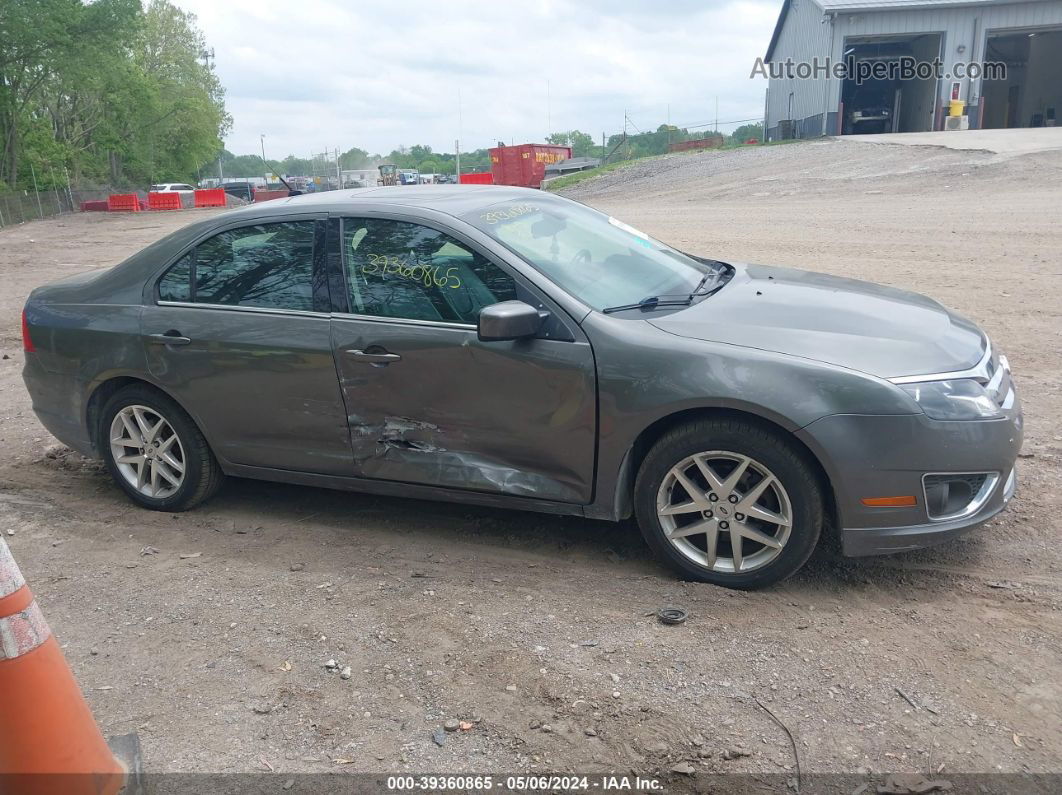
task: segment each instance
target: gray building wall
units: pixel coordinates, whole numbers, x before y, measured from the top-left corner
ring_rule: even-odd
[[[819,80],[814,81],[784,78],[769,80],[767,99],[767,134],[769,139],[778,139],[778,121],[792,119],[797,122],[797,137],[813,137],[823,134],[823,112],[836,111],[837,102],[831,101],[827,81]],[[810,62],[816,57],[822,60],[832,51],[831,36],[834,32],[828,23],[822,8],[813,0],[792,0],[775,48],[772,61],[783,61],[789,57],[795,62]]]
[[[1057,0],[1036,0],[1014,3],[1007,2],[884,10],[825,8],[812,0],[793,0],[773,53],[772,61],[782,61],[789,57],[796,61],[809,61],[817,55],[821,60],[828,56],[836,63],[841,60],[846,38],[903,34],[938,33],[942,35],[941,53],[945,72],[951,72],[957,62],[984,61],[987,36],[991,33],[1026,28],[1062,26],[1062,3]],[[789,93],[793,94],[793,117],[800,137],[837,133],[837,121],[841,92],[841,81],[832,78],[806,81],[782,79],[769,81],[767,108],[768,137],[777,137],[778,121],[788,118]],[[980,80],[963,79],[960,97],[967,102],[971,128],[977,126],[982,95]],[[937,107],[942,107],[950,97],[950,81],[941,80],[936,92]],[[966,49],[958,53],[960,44]]]

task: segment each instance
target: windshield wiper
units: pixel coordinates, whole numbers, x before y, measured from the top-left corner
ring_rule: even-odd
[[[710,271],[703,276],[690,294],[692,296],[696,296],[700,294],[699,290],[703,289],[710,279],[719,277],[719,273]]]
[[[666,296],[650,296],[636,303],[616,306],[603,309],[602,312],[606,314],[622,311],[638,309],[647,310],[654,309],[661,306],[686,305],[692,304],[693,296],[691,295],[674,297]]]
[[[636,303],[616,306],[603,309],[602,312],[607,314],[621,311],[638,309],[649,310],[664,306],[688,306],[697,298],[709,296],[723,287],[728,282],[723,278],[727,271],[708,271],[700,280],[691,292],[683,294],[670,294],[650,296]],[[705,290],[712,279],[716,280],[709,289]]]

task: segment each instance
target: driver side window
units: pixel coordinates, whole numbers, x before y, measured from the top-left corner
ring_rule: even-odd
[[[516,299],[516,285],[512,278],[486,258],[440,231],[414,223],[380,219],[347,218],[343,220],[342,243],[350,310],[354,314],[451,323],[477,324],[479,311],[490,304]]]

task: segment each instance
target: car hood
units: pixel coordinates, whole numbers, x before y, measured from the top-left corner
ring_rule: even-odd
[[[866,282],[794,269],[752,265],[735,265],[736,273],[721,291],[679,312],[649,320],[654,326],[675,335],[760,349],[812,359],[876,375],[883,378],[954,371],[973,367],[983,355],[987,341],[976,325],[923,295]]]

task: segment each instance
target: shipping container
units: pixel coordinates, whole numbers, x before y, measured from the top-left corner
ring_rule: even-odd
[[[572,151],[570,147],[541,144],[524,144],[515,146],[501,146],[489,149],[491,168],[495,184],[502,185],[539,188],[545,175],[545,169],[547,165],[571,158]]]

